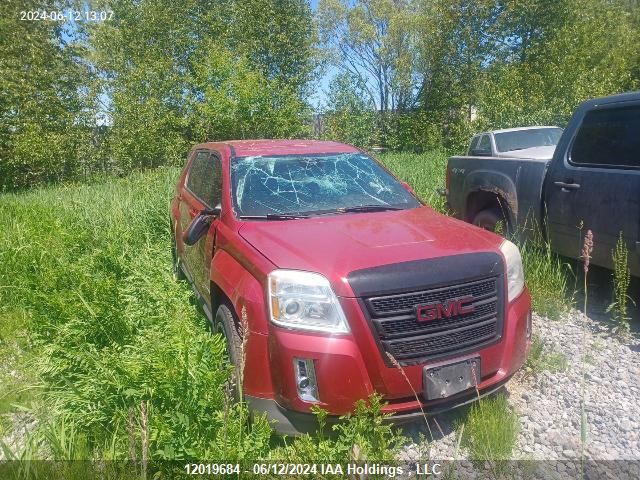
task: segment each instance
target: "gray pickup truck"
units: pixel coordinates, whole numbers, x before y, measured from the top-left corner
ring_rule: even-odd
[[[486,157],[456,156],[449,158],[446,177],[446,191],[448,206],[456,217],[493,231],[500,221],[506,232],[516,234],[524,239],[537,229],[549,240],[552,249],[562,255],[575,258],[580,254],[581,238],[587,229],[592,229],[594,236],[593,264],[612,268],[611,253],[621,232],[630,251],[629,264],[633,276],[640,276],[640,91],[585,101],[578,107],[559,141],[551,161]]]
[[[548,160],[552,158],[556,146],[563,131],[561,127],[551,126],[531,126],[490,131],[477,134],[472,137],[467,154],[471,156],[518,158]]]

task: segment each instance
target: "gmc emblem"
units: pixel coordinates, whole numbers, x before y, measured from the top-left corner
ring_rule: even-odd
[[[473,303],[473,296],[467,296],[456,299],[452,299],[442,303],[435,303],[416,306],[416,316],[418,321],[428,321],[438,319],[447,318],[459,315],[467,315],[473,313],[475,309]]]

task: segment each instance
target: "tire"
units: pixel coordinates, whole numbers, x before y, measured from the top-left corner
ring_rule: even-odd
[[[479,227],[492,232],[498,233],[504,236],[508,235],[509,228],[507,220],[501,212],[495,209],[486,209],[477,213],[473,220],[473,224]],[[499,223],[502,223],[502,231],[498,232],[496,230]]]
[[[226,345],[226,350],[229,360],[234,369],[234,373],[230,379],[229,383],[229,387],[235,399],[239,399],[239,388],[237,380],[240,374],[241,354],[242,356],[241,348],[242,342],[237,330],[235,317],[230,308],[226,304],[222,304],[217,309],[213,324],[213,333],[219,333],[223,335]]]
[[[183,271],[180,265],[180,260],[177,253],[176,236],[176,228],[174,228],[172,234],[172,243],[171,247],[172,255],[172,272],[174,280],[177,282],[186,280],[186,276]]]

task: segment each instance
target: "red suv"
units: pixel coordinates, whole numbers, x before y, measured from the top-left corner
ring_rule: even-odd
[[[245,310],[248,326],[243,388],[245,397],[253,412],[266,412],[279,432],[296,433],[313,430],[315,423],[309,407],[319,405],[335,416],[351,411],[355,402],[377,392],[387,401],[384,410],[402,422],[419,416],[421,405],[428,413],[449,409],[477,398],[476,385],[481,395],[497,390],[521,367],[529,350],[531,329],[530,297],[524,284],[521,257],[516,245],[494,234],[440,214],[418,200],[412,190],[364,152],[352,146],[333,142],[300,140],[258,140],[200,144],[191,151],[171,204],[175,272],[191,282],[214,329],[226,336],[230,360],[237,365],[240,348],[239,319]]]

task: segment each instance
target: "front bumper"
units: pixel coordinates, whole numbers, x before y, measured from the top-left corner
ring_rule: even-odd
[[[336,418],[351,411],[356,401],[367,398],[376,391],[386,403],[382,412],[394,415],[392,421],[403,422],[422,416],[421,407],[429,415],[460,406],[498,389],[523,365],[530,347],[530,340],[527,329],[531,301],[527,289],[506,308],[503,334],[500,341],[472,353],[481,358],[481,376],[477,391],[470,389],[444,399],[424,401],[421,395],[423,390],[422,379],[423,366],[438,363],[453,363],[471,355],[469,353],[402,367],[402,372],[385,361],[373,337],[356,299],[341,299],[343,307],[352,327],[352,334],[333,337],[290,331],[271,325],[268,337],[268,349],[274,392],[271,398],[247,392],[248,402],[253,411],[266,412],[269,418],[277,422],[274,426],[276,430],[291,434],[314,430],[314,419],[309,410],[314,404],[300,400],[294,378],[293,358],[312,359],[314,363],[320,400],[319,406]],[[418,393],[417,400],[413,391]]]
[[[246,396],[245,399],[253,415],[265,415],[268,422],[281,434],[294,436],[307,433],[314,434],[319,427],[315,414],[295,411],[283,407],[274,400],[250,396]],[[498,392],[511,377],[507,377],[500,382],[482,390],[466,392],[450,397],[440,404],[429,409],[418,409],[410,412],[396,413],[383,409],[383,413],[391,415],[384,420],[398,425],[423,420],[425,415],[430,416],[460,407],[492,394]],[[336,415],[328,415],[324,424],[329,428],[340,421],[340,417]]]

